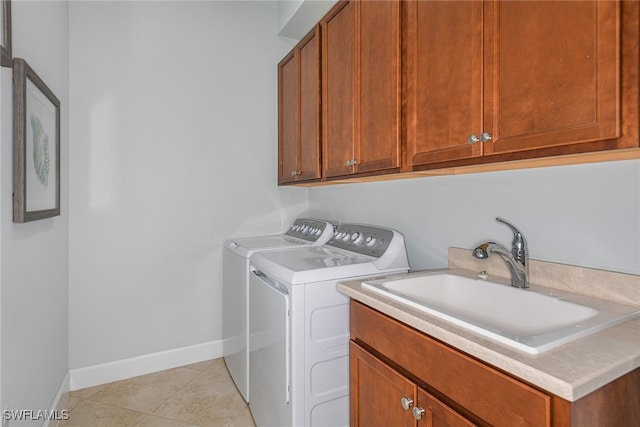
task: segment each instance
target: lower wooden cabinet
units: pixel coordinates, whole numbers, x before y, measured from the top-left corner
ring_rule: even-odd
[[[436,398],[356,344],[352,341],[350,345],[351,379],[351,389],[356,391],[351,393],[351,426],[416,426],[451,427],[465,427],[477,425],[443,403]]]
[[[400,426],[443,426],[624,427],[640,426],[640,367],[572,403],[529,384],[463,353],[361,303],[351,299],[350,314],[350,364],[351,427]]]

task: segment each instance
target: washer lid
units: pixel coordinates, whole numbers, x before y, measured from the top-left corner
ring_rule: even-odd
[[[309,218],[298,218],[294,222],[284,234],[280,234],[230,239],[225,242],[225,247],[237,254],[245,258],[249,258],[252,254],[258,251],[263,251],[284,249],[323,244],[333,237],[334,233],[334,225],[328,221]]]
[[[386,269],[382,270],[375,265],[375,258],[331,247],[326,246],[306,247],[295,249],[256,253],[251,258],[251,265],[256,269],[273,278],[292,285],[342,279],[370,275],[385,274],[390,271]],[[408,271],[407,267],[392,271]]]
[[[225,242],[225,247],[245,258],[249,258],[254,253],[260,251],[264,251],[286,249],[294,248],[311,245],[312,243],[308,241],[285,235],[273,235],[269,236],[261,236],[241,238],[234,239],[230,239]]]

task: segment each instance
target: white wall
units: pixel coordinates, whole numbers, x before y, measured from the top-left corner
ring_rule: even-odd
[[[2,199],[0,211],[1,254],[0,258],[1,320],[1,408],[43,410],[50,408],[68,370],[68,224],[69,220],[68,197],[68,67],[68,11],[66,2],[13,1],[12,5],[13,43],[13,56],[24,58],[61,101],[61,216],[22,224],[13,224],[11,203],[13,187],[12,148],[12,69],[1,68],[1,113],[0,194]],[[43,421],[35,421],[30,425],[40,425]]]
[[[273,2],[241,2],[70,2],[70,130],[70,367],[78,368],[222,339],[221,285],[223,240],[233,235],[251,235],[278,232],[307,209],[307,189],[277,187],[277,64],[294,44],[277,36],[277,4]]]
[[[346,221],[364,222],[396,228],[405,234],[411,266],[415,270],[447,266],[447,247],[454,246],[470,249],[487,238],[509,246],[513,235],[507,227],[496,222],[494,218],[500,216],[512,221],[526,235],[531,258],[621,272],[640,274],[640,160],[452,176],[312,188],[309,195],[310,215],[333,217]]]
[[[287,37],[298,40],[302,39],[313,27],[337,2],[337,0],[280,0],[278,3],[278,34]]]

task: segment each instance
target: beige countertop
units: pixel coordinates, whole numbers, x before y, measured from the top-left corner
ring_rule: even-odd
[[[538,355],[532,355],[515,350],[445,321],[395,301],[382,295],[363,288],[360,281],[345,281],[337,285],[338,291],[470,355],[569,401],[575,401],[640,366],[640,317],[585,337]]]

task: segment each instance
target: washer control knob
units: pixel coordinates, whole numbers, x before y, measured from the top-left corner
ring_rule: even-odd
[[[357,246],[359,246],[363,244],[365,240],[363,235],[361,234],[356,237],[356,239],[352,242]]]
[[[374,246],[376,242],[376,238],[372,236],[368,236],[365,242],[368,247],[370,247]]]

